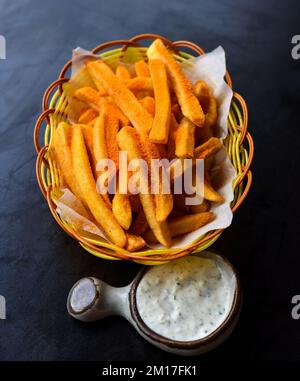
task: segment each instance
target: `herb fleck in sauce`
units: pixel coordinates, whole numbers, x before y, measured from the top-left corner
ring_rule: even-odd
[[[182,341],[197,340],[210,334],[226,319],[232,304],[234,292],[234,288],[228,274],[222,271],[213,259],[193,256],[189,256],[161,266],[156,266],[148,270],[138,285],[136,297],[139,314],[147,326],[155,332],[167,338]]]

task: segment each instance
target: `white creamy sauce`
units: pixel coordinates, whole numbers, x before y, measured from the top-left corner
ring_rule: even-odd
[[[155,266],[148,270],[139,283],[136,294],[138,311],[142,319],[151,330],[167,338],[179,341],[187,341],[200,339],[212,333],[226,318],[232,305],[235,288],[235,277],[220,267],[213,259],[190,256],[159,266]]]

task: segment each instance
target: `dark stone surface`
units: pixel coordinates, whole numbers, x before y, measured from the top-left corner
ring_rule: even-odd
[[[7,61],[0,60],[0,201],[0,292],[7,300],[7,320],[0,322],[0,360],[179,360],[146,343],[125,320],[115,317],[93,324],[82,324],[68,317],[65,306],[67,294],[73,283],[83,276],[94,275],[116,285],[124,285],[133,278],[139,267],[133,264],[100,260],[84,252],[79,245],[63,233],[52,218],[35,180],[35,154],[32,141],[33,126],[41,108],[41,101],[44,90],[56,77],[64,62],[69,59],[72,49],[79,45],[89,49],[104,41],[130,37],[138,33],[151,32],[162,34],[173,40],[184,39],[194,41],[209,51],[220,44],[226,49],[228,67],[232,76],[234,87],[247,101],[250,113],[250,129],[256,144],[255,160],[253,165],[254,183],[248,199],[236,215],[232,225],[222,236],[214,246],[226,255],[240,272],[244,290],[244,307],[240,321],[234,333],[223,346],[196,361],[244,359],[299,359],[300,322],[291,319],[291,297],[300,292],[299,219],[299,192],[296,188],[298,175],[299,145],[300,61],[293,61],[290,54],[292,36],[300,33],[298,1],[249,0],[237,1],[163,1],[159,0],[127,1],[28,1],[16,2],[0,0],[0,33],[7,39]]]

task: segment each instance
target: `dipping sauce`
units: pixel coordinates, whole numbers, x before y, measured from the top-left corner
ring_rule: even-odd
[[[155,266],[149,269],[139,283],[136,293],[136,302],[139,313],[143,321],[152,331],[167,338],[179,341],[190,341],[203,338],[219,327],[229,314],[233,302],[236,283],[236,278],[233,272],[229,271],[219,263],[213,259],[204,257],[189,256],[160,266]]]

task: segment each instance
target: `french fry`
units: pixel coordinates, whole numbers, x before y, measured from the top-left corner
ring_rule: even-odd
[[[83,135],[87,150],[92,166],[94,164],[93,145],[93,129],[91,126],[84,124],[76,124],[78,125],[73,125],[73,127],[76,126],[80,126],[80,127],[82,130]]]
[[[149,138],[152,143],[162,144],[166,144],[168,141],[168,139],[170,124],[171,104],[169,90],[167,76],[165,66],[160,60],[150,59],[149,62],[149,66],[154,89],[155,101],[155,114],[154,119],[150,133]]]
[[[102,61],[100,60],[87,63],[88,70],[91,76],[94,80],[96,84],[100,83],[112,98],[115,104],[118,106],[131,122],[136,129],[141,132],[146,134],[150,131],[153,121],[152,116],[147,112],[134,95],[119,78],[117,78],[110,68]]]
[[[98,112],[91,108],[89,108],[83,111],[79,117],[78,122],[80,124],[87,124],[91,122],[97,118],[98,116]]]
[[[100,160],[104,159],[108,159],[108,152],[106,138],[106,129],[107,127],[106,122],[109,126],[117,124],[117,120],[113,114],[110,114],[108,118],[107,117],[103,109],[97,119],[93,129],[93,148],[95,168],[96,179],[104,173],[98,169],[97,170],[97,165]],[[102,196],[109,207],[111,204],[108,193],[102,193]]]
[[[88,123],[89,126],[93,127],[94,126],[97,119],[97,117],[95,118],[89,122]]]
[[[183,73],[179,65],[164,45],[160,39],[156,39],[147,50],[147,55],[149,59],[161,59],[166,66],[166,68],[171,81],[179,103],[181,107],[183,115],[187,118],[197,126],[202,127],[205,121],[205,116],[201,106],[193,91],[192,85]]]
[[[140,77],[150,77],[150,73],[148,65],[144,60],[139,60],[141,61],[136,62],[134,66],[135,68],[136,75]]]
[[[101,109],[105,106],[109,109],[109,113],[113,114],[121,121],[122,125],[129,125],[129,120],[121,111],[117,106],[110,102],[104,97],[100,96],[100,95],[97,91],[93,89],[88,87],[84,87],[77,90],[74,94],[75,99],[80,100],[88,105],[98,113],[100,113]]]
[[[194,149],[194,158],[199,159],[205,159],[209,157],[217,152],[222,148],[222,144],[220,140],[220,139],[213,137],[207,141]]]
[[[156,216],[154,199],[152,195],[148,192],[141,192],[139,195],[143,208],[145,214],[149,225],[158,241],[165,246],[169,247],[171,244],[170,234],[167,223],[166,221],[162,222],[158,222]],[[138,159],[143,159],[142,149],[142,145],[139,134],[134,128],[128,127],[123,127],[119,132],[117,136],[118,144],[121,150],[127,150],[129,160]],[[145,189],[147,185],[149,191],[148,177],[146,173],[142,173],[141,180],[141,185],[142,189]]]
[[[72,126],[62,121],[58,126],[54,133],[53,142],[52,140],[51,146],[53,145],[55,156],[57,160],[66,182],[71,191],[78,199],[82,200],[82,194],[81,189],[78,183],[75,178],[75,172],[72,160],[71,150]]]
[[[129,80],[131,77],[131,76],[128,70],[124,64],[118,64],[116,70],[116,76],[121,79],[127,81],[125,80]]]
[[[203,200],[203,202],[201,204],[193,205],[190,206],[190,209],[193,214],[201,213],[206,212],[209,210],[210,205],[208,201],[207,200]]]
[[[208,129],[212,127],[216,124],[218,115],[217,104],[215,97],[214,97],[210,88],[205,81],[201,80],[198,80],[194,86],[194,92],[196,96],[199,100],[205,115],[205,119],[204,126]]]
[[[174,219],[169,222],[169,227],[172,237],[174,237],[194,231],[210,222],[215,218],[215,214],[212,212],[204,212],[202,213],[192,214],[179,217]],[[148,231],[144,236],[147,241],[152,242],[156,241],[155,237],[152,232],[153,231]]]
[[[122,125],[123,126],[127,126],[131,123],[130,122],[129,120],[119,108],[119,107],[112,103],[106,99],[101,99],[100,102],[100,109],[102,109],[105,104],[107,111],[107,112],[115,115],[120,121]]]
[[[112,210],[115,217],[123,229],[128,230],[131,224],[132,220],[132,216],[131,207],[128,195],[117,193],[116,193],[113,198],[112,205]]]
[[[178,158],[191,158],[194,156],[195,134],[195,126],[190,120],[185,117],[181,120],[181,121],[175,135],[175,153]]]
[[[72,141],[71,146],[72,158],[75,170],[75,178],[80,187],[83,199],[88,206],[96,221],[103,229],[108,238],[115,244],[120,247],[124,247],[127,243],[127,239],[126,235],[103,199],[96,190],[96,186],[89,160],[81,128],[75,126],[72,130]]]
[[[135,252],[141,249],[145,246],[146,242],[145,241],[141,236],[137,235],[132,235],[134,234],[127,233],[127,240],[126,249],[131,252]]]
[[[173,113],[171,111],[170,124],[169,135],[167,147],[167,157],[171,160],[175,157],[176,143],[176,134],[179,127],[179,126]]]
[[[218,203],[224,202],[224,200],[223,196],[218,193],[212,186],[210,182],[207,178],[207,175],[204,181],[204,198],[207,200]]]
[[[159,223],[165,221],[172,210],[173,206],[173,197],[171,193],[164,193],[162,188],[163,184],[163,169],[157,174],[154,170],[152,174],[151,180],[155,187],[159,191],[154,193],[156,210],[156,218]],[[148,169],[151,170],[151,163],[152,159],[161,160],[161,155],[162,145],[157,145],[150,142],[148,137],[144,135],[140,135],[141,142],[142,148],[143,159],[147,161]]]
[[[100,93],[96,90],[90,87],[86,86],[78,89],[75,91],[74,96],[76,99],[86,103],[97,111],[99,111],[99,104],[101,97]]]
[[[211,158],[213,154],[214,154],[220,150],[222,146],[222,144],[218,138],[211,138],[206,142],[194,149],[193,165],[195,164],[195,160],[198,159],[205,159],[206,161]],[[173,181],[182,175],[184,170],[183,159],[177,158],[179,159],[174,160],[167,170],[167,174],[170,176],[170,180]]]
[[[141,99],[139,99],[139,101],[145,108],[152,117],[156,116],[155,115],[155,100],[154,98],[149,96],[146,96]]]
[[[137,77],[123,81],[127,88],[132,91],[136,92],[141,91],[153,91],[153,86],[151,78],[145,77]]]

